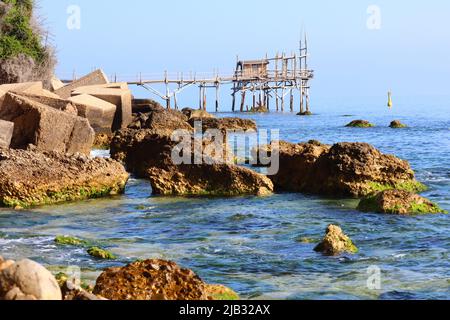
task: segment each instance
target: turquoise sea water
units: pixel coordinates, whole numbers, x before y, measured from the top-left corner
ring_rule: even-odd
[[[246,299],[258,298],[279,299],[450,299],[450,217],[446,215],[434,215],[403,217],[360,213],[355,210],[358,201],[350,199],[329,199],[298,194],[278,194],[265,198],[243,197],[227,199],[197,199],[152,197],[150,185],[146,181],[131,179],[125,195],[108,199],[94,200],[17,212],[0,208],[0,255],[14,259],[29,257],[55,270],[57,266],[77,265],[82,268],[82,277],[93,281],[102,268],[128,263],[138,258],[159,258],[170,259],[197,272],[205,281],[230,286]],[[260,128],[281,129],[281,139],[297,142],[315,139],[327,143],[346,141],[369,142],[386,153],[392,153],[410,162],[419,179],[431,188],[424,195],[450,211],[450,99],[419,100],[411,99],[400,102],[391,112],[384,106],[356,103],[347,105],[319,104],[313,109],[317,114],[312,117],[300,117],[290,114],[238,115],[255,119]],[[339,224],[360,248],[359,254],[337,257],[325,257],[313,251],[315,244],[299,243],[298,238],[307,237],[318,243],[329,223]],[[93,240],[120,256],[117,261],[99,261],[88,256],[84,249],[56,246],[53,241],[56,235],[70,235]],[[381,290],[372,290],[367,287],[368,269],[371,265],[381,269]],[[377,126],[370,129],[344,128],[345,124],[355,119],[368,119]],[[394,130],[387,127],[396,118],[409,125],[408,129]]]

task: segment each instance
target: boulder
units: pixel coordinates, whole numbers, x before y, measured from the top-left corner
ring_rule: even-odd
[[[11,150],[0,150],[0,206],[4,206],[16,208],[25,208],[34,206],[55,204],[70,201],[74,201],[113,195],[123,192],[129,175],[121,164],[111,159],[103,158],[89,158],[80,154],[69,156],[53,152],[40,153],[31,151],[9,149]]]
[[[229,131],[257,131],[257,125],[255,121],[247,119],[235,118],[190,118],[189,123],[193,128],[196,122],[202,124],[202,128],[204,132],[209,129],[216,129],[220,130],[224,132]]]
[[[100,133],[95,135],[95,139],[93,145],[93,149],[105,150],[109,150],[110,149],[110,145],[112,140],[112,136],[108,134]]]
[[[222,158],[200,152],[202,159],[201,164],[187,164],[175,165],[172,160],[172,151],[178,145],[168,135],[160,134],[148,129],[142,130],[127,129],[117,133],[111,144],[111,156],[115,159],[124,162],[129,171],[142,178],[150,180],[154,194],[165,195],[179,195],[228,196],[235,196],[244,194],[263,195],[270,194],[273,190],[273,184],[267,177],[247,169],[230,164]],[[191,143],[191,155],[189,160],[194,163],[194,152],[195,144]],[[224,151],[226,160],[229,155]]]
[[[175,131],[180,130],[185,130],[191,132],[194,130],[187,121],[187,117],[182,113],[178,111],[172,110],[158,110],[151,112],[137,115],[132,122],[129,127],[131,129],[145,129],[152,133],[169,136],[170,137]]]
[[[54,75],[50,81],[50,88],[52,92],[56,92],[55,91],[60,89],[66,85],[60,80],[60,79],[55,76]]]
[[[3,148],[7,149],[10,147],[10,143],[13,135],[14,127],[14,123],[8,121],[0,120],[0,149]]]
[[[334,256],[339,255],[345,253],[349,253],[353,254],[358,252],[358,248],[354,245],[352,241],[348,236],[343,233],[342,229],[338,226],[333,225],[329,225],[326,231],[325,236],[321,243],[316,246],[314,250],[317,252],[323,253],[325,255]]]
[[[68,99],[72,95],[72,91],[73,91],[80,87],[94,85],[99,85],[108,84],[109,80],[102,70],[97,70],[65,86],[55,90],[55,93],[64,99]]]
[[[93,293],[111,300],[190,300],[198,301],[203,300],[226,299],[227,295],[230,298],[238,298],[237,294],[232,290],[222,286],[212,286],[207,284],[191,270],[182,268],[175,263],[170,261],[151,259],[152,260],[138,261],[130,264],[124,267],[118,267],[106,269],[98,278]]]
[[[363,212],[370,212],[391,214],[400,215],[438,213],[446,213],[446,211],[442,209],[436,204],[425,198],[411,192],[396,190],[388,190],[369,196],[361,200],[357,209]]]
[[[279,158],[280,168],[279,173],[270,177],[279,191],[301,192],[329,196],[344,196],[361,197],[388,189],[399,189],[414,192],[424,191],[426,187],[415,180],[415,175],[408,162],[391,155],[385,155],[369,144],[363,143],[338,143],[331,147],[312,141],[312,143],[295,145],[285,143],[281,145]]]
[[[76,106],[68,100],[62,99],[58,96],[53,96],[47,95],[42,92],[40,94],[32,93],[33,94],[11,91],[15,95],[29,99],[49,107],[72,114],[76,116],[78,113]]]
[[[398,189],[413,192],[420,192],[426,190],[426,187],[415,179],[415,174],[408,162],[391,155],[384,154],[371,145],[366,143],[338,143],[331,147],[330,152],[323,153],[316,162],[309,176],[306,184],[304,190],[311,193],[323,195],[362,197],[380,191],[391,189]]]
[[[216,118],[205,110],[197,110],[190,108],[184,108],[182,111],[182,112],[188,119],[197,118],[201,119],[206,118]]]
[[[346,125],[346,127],[363,128],[370,128],[375,126],[368,121],[364,120],[355,120]]]
[[[27,83],[22,83],[8,84],[0,85],[0,112],[4,100],[7,93],[10,92],[14,92],[26,94],[40,94],[44,91],[42,82],[25,82]]]
[[[98,135],[100,133],[111,134],[112,130],[117,107],[113,104],[98,98],[85,94],[80,95],[71,97],[72,98],[67,99],[72,102],[76,107],[78,111],[78,115],[88,119],[91,126]]]
[[[53,275],[41,265],[30,260],[22,260],[15,263],[6,268],[0,270],[0,300],[62,300],[62,294],[57,282]]]
[[[79,153],[89,154],[94,140],[94,132],[87,119],[79,117],[71,112],[61,111],[30,99],[26,97],[11,93],[8,93],[0,111],[0,119],[12,122],[14,123],[14,130],[10,147],[17,149],[25,149],[30,145],[34,145],[40,151],[54,151],[66,153]]]
[[[150,99],[133,99],[132,102],[132,112],[135,113],[146,113],[156,111],[164,111],[165,109],[162,105],[155,101]]]
[[[303,111],[305,112],[300,112],[296,115],[301,116],[312,116],[313,114],[312,112],[308,111]]]
[[[110,88],[105,88],[97,86],[89,86],[85,87],[78,88],[72,92],[72,96],[76,96],[86,94],[100,99],[110,103],[116,106],[116,111],[114,120],[112,128],[113,132],[127,127],[132,121],[132,95],[130,89]]]
[[[401,128],[407,128],[407,126],[399,121],[400,120],[395,120],[390,123],[390,128],[396,129]]]
[[[66,281],[62,284],[61,288],[63,299],[63,300],[68,301],[103,301],[108,300],[102,297],[89,292],[82,288],[82,287],[75,284],[70,281]]]

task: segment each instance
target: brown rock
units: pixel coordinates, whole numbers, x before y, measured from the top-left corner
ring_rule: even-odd
[[[102,70],[97,70],[59,89],[55,90],[55,93],[64,99],[68,99],[71,95],[73,91],[80,87],[84,86],[97,85],[108,84],[109,82],[107,77]]]
[[[400,121],[399,120],[395,120],[390,123],[390,128],[396,129],[401,128],[407,128],[407,126]]]
[[[10,145],[11,140],[13,135],[14,127],[14,123],[8,121],[0,120],[0,149],[3,148],[7,149]]]
[[[138,113],[147,113],[155,111],[159,111],[161,112],[165,110],[165,109],[162,105],[155,101],[150,99],[133,99],[132,102],[132,110],[133,114]]]
[[[215,118],[213,115],[204,110],[195,110],[191,108],[184,108],[182,111],[182,112],[188,119],[197,118],[201,119],[206,118]]]
[[[349,237],[343,233],[342,229],[338,226],[333,225],[329,225],[326,231],[326,234],[323,240],[314,250],[323,254],[332,256],[339,255],[343,253],[357,253],[358,249],[353,243]]]
[[[58,97],[53,97],[48,95],[42,94],[38,94],[32,93],[34,94],[23,93],[11,91],[15,95],[26,98],[35,102],[42,104],[60,111],[66,112],[72,114],[76,116],[78,113],[76,106],[74,104],[67,100],[62,99]]]
[[[39,153],[31,151],[17,150],[0,150],[0,205],[16,208],[24,208],[32,206],[46,205],[112,195],[122,192],[128,179],[128,175],[121,164],[111,159],[97,158],[92,159],[82,155],[67,156],[53,152],[45,153]]]
[[[357,209],[364,212],[372,212],[401,215],[438,213],[446,213],[446,211],[442,209],[436,204],[425,198],[411,192],[396,190],[386,190],[375,195],[369,196],[364,199],[362,199]]]
[[[355,120],[346,125],[346,127],[364,128],[370,128],[375,126],[368,121],[364,120]]]
[[[89,292],[69,281],[67,281],[62,285],[61,289],[63,298],[63,300],[68,301],[98,301],[107,300],[107,299]]]
[[[79,153],[89,154],[94,140],[94,131],[90,126],[88,120],[77,116],[69,112],[61,111],[32,100],[28,98],[11,93],[7,93],[2,109],[0,111],[0,119],[12,122],[14,123],[14,130],[10,147],[17,149],[26,149],[30,144],[36,146],[37,150],[42,151],[54,151],[66,153]]]
[[[226,132],[227,130],[234,131],[257,131],[257,125],[255,121],[246,119],[236,118],[220,118],[222,119],[214,118],[189,118],[189,123],[193,128],[196,122],[201,124],[204,132],[209,129],[215,129],[220,130]]]
[[[205,290],[205,284],[194,272],[188,269],[182,269],[176,263],[162,260],[147,260],[145,261],[132,263],[122,268],[111,268],[107,269],[99,276],[93,293],[111,300],[207,300],[208,296]]]

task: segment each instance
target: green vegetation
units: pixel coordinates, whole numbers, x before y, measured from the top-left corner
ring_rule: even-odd
[[[355,245],[351,239],[348,239],[345,244],[345,249],[347,252],[355,254],[359,252],[359,250],[356,245]]]
[[[311,238],[305,237],[298,237],[297,239],[296,237],[296,242],[302,243],[305,244],[309,244],[316,243],[317,241]]]
[[[101,248],[97,247],[92,247],[87,250],[87,253],[93,257],[101,259],[110,260],[116,259],[116,256],[110,252]]]
[[[225,301],[233,301],[240,300],[239,296],[236,292],[229,288],[222,285],[208,285],[210,284],[206,285],[206,290],[208,294],[212,300]]]
[[[83,247],[89,245],[89,243],[88,241],[79,239],[74,237],[66,236],[57,236],[55,239],[55,243],[57,243],[59,245],[66,245]]]
[[[366,194],[376,194],[383,191],[390,190],[395,190],[393,189],[415,193],[420,193],[425,191],[429,188],[423,184],[415,180],[411,180],[409,181],[392,184],[383,184],[375,182],[369,182],[365,185],[367,185],[367,190]]]
[[[0,59],[6,59],[17,56],[19,54],[24,54],[32,58],[39,63],[43,62],[47,55],[45,47],[41,43],[41,37],[32,29],[31,24],[34,2],[33,0],[2,0],[3,4],[0,13],[0,17],[2,20],[0,40]]]

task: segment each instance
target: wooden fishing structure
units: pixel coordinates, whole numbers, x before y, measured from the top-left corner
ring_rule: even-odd
[[[301,114],[308,114],[310,110],[310,82],[314,77],[314,71],[309,69],[308,62],[309,53],[307,35],[300,43],[299,53],[277,54],[271,58],[267,56],[259,60],[241,60],[237,58],[235,70],[232,74],[224,75],[217,70],[209,74],[202,74],[190,72],[189,74],[182,73],[170,74],[166,71],[163,76],[153,78],[139,74],[136,79],[124,81],[116,75],[111,76],[114,82],[126,82],[130,85],[136,85],[144,88],[165,101],[167,109],[179,109],[179,95],[189,87],[198,86],[199,90],[198,108],[205,111],[207,107],[207,91],[212,88],[215,92],[215,111],[220,112],[220,92],[224,85],[232,86],[232,112],[239,111],[244,112],[248,111],[267,112],[271,111],[271,101],[275,100],[274,110],[283,112],[287,110],[287,102],[291,112],[295,112],[295,93],[298,92],[299,100],[299,109]],[[250,95],[251,102],[250,107],[245,103]]]

